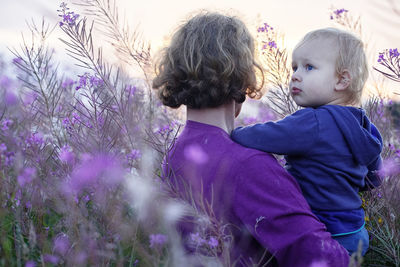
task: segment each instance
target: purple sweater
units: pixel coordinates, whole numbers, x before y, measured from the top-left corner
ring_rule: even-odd
[[[168,166],[163,169],[169,173],[174,173],[178,188],[184,196],[184,190],[190,186],[195,200],[199,201],[201,192],[204,201],[210,203],[215,216],[218,220],[232,225],[231,230],[234,237],[234,245],[231,251],[232,260],[238,259],[238,265],[242,266],[250,262],[258,262],[266,247],[274,257],[268,266],[309,266],[313,263],[324,262],[334,267],[348,266],[349,259],[347,251],[334,240],[330,236],[325,227],[312,213],[295,179],[283,169],[272,155],[242,146],[232,141],[227,133],[218,127],[192,121],[187,121],[186,125],[173,147],[168,156]]]

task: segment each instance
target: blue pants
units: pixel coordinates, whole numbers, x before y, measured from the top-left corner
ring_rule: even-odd
[[[336,240],[345,248],[346,248],[349,253],[349,255],[351,255],[355,252],[357,252],[358,248],[359,242],[362,242],[361,249],[362,247],[362,255],[364,256],[368,249],[369,245],[369,236],[367,231],[364,226],[361,230],[355,233],[339,236],[333,236],[332,238]]]

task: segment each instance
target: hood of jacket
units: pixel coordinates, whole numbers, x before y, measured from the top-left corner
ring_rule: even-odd
[[[370,121],[366,115],[364,110],[359,108],[333,105],[327,105],[319,107],[326,110],[327,110],[334,119],[344,137],[346,142],[352,153],[354,160],[360,164],[368,166],[371,163],[378,157],[382,150],[382,137],[377,129]]]

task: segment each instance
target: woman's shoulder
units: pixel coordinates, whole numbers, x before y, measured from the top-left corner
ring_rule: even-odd
[[[231,140],[230,150],[227,151],[227,154],[232,158],[234,163],[233,165],[238,167],[245,166],[246,169],[251,168],[264,169],[268,169],[283,168],[279,164],[275,157],[270,153],[265,152],[251,148],[245,147]]]

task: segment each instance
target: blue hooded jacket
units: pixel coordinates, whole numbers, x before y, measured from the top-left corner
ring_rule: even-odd
[[[245,146],[272,153],[285,155],[287,169],[297,180],[307,201],[313,211],[326,226],[333,235],[341,235],[356,232],[364,226],[364,213],[358,192],[380,185],[380,180],[376,173],[381,164],[382,139],[376,127],[370,122],[363,109],[336,105],[325,105],[317,108],[306,108],[298,111],[277,122],[269,122],[235,129],[232,133],[233,140]]]

